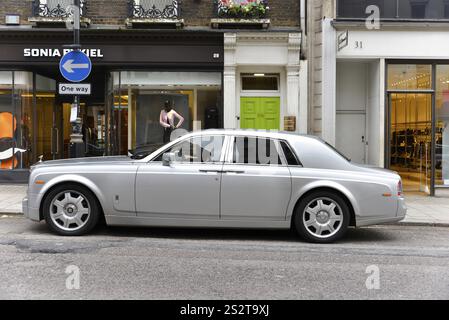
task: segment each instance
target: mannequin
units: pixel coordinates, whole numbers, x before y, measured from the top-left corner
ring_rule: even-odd
[[[172,131],[180,127],[184,121],[184,118],[173,109],[170,102],[169,101],[165,101],[164,105],[164,109],[161,110],[160,115],[160,125],[163,127],[164,131],[163,138],[163,142],[166,143],[170,141],[170,138]],[[178,122],[175,126],[175,116],[178,120]]]

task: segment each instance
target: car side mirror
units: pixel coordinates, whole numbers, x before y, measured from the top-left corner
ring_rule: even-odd
[[[170,152],[166,153],[165,152],[162,156],[162,162],[163,166],[170,166],[171,163],[174,162],[175,158],[175,154]]]

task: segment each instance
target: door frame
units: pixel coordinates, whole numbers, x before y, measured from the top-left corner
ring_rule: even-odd
[[[385,117],[386,128],[385,137],[385,164],[386,168],[391,168],[391,150],[390,146],[391,136],[391,98],[392,94],[427,94],[431,96],[431,147],[431,165],[430,176],[429,195],[434,197],[435,193],[435,134],[436,130],[435,115],[435,90],[433,89],[435,85],[435,80],[436,65],[432,63],[432,89],[422,90],[386,90],[386,94]]]

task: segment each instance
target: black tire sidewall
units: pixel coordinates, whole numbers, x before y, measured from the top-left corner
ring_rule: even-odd
[[[46,196],[43,203],[43,216],[47,224],[51,231],[60,235],[69,236],[76,236],[83,235],[87,233],[93,229],[97,224],[99,219],[100,213],[98,201],[94,194],[88,189],[77,184],[63,184],[65,185],[58,186],[49,192]],[[72,190],[80,193],[86,198],[89,203],[90,207],[90,215],[86,224],[82,228],[72,231],[63,230],[58,227],[52,220],[50,216],[50,206],[53,199],[60,193],[68,190]]]
[[[348,228],[350,220],[350,210],[347,204],[341,196],[334,192],[330,191],[318,191],[310,194],[300,200],[300,204],[295,208],[293,223],[296,231],[299,236],[305,240],[309,242],[320,243],[329,243],[334,242],[342,238],[346,232]],[[340,207],[342,211],[343,216],[343,220],[342,225],[337,233],[330,237],[326,238],[319,238],[314,236],[308,232],[303,222],[304,209],[310,202],[319,197],[324,197],[329,198],[337,202]]]

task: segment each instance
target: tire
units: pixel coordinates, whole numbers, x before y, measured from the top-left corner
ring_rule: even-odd
[[[350,220],[350,210],[344,199],[340,195],[335,192],[329,191],[316,191],[308,195],[301,200],[294,213],[293,222],[296,231],[300,237],[309,242],[320,243],[331,243],[343,237],[348,228]]]
[[[48,227],[51,231],[60,235],[69,236],[77,236],[86,234],[92,230],[97,224],[101,213],[101,209],[97,199],[93,193],[85,187],[71,183],[58,186],[49,192],[45,198],[43,205],[43,215]]]

